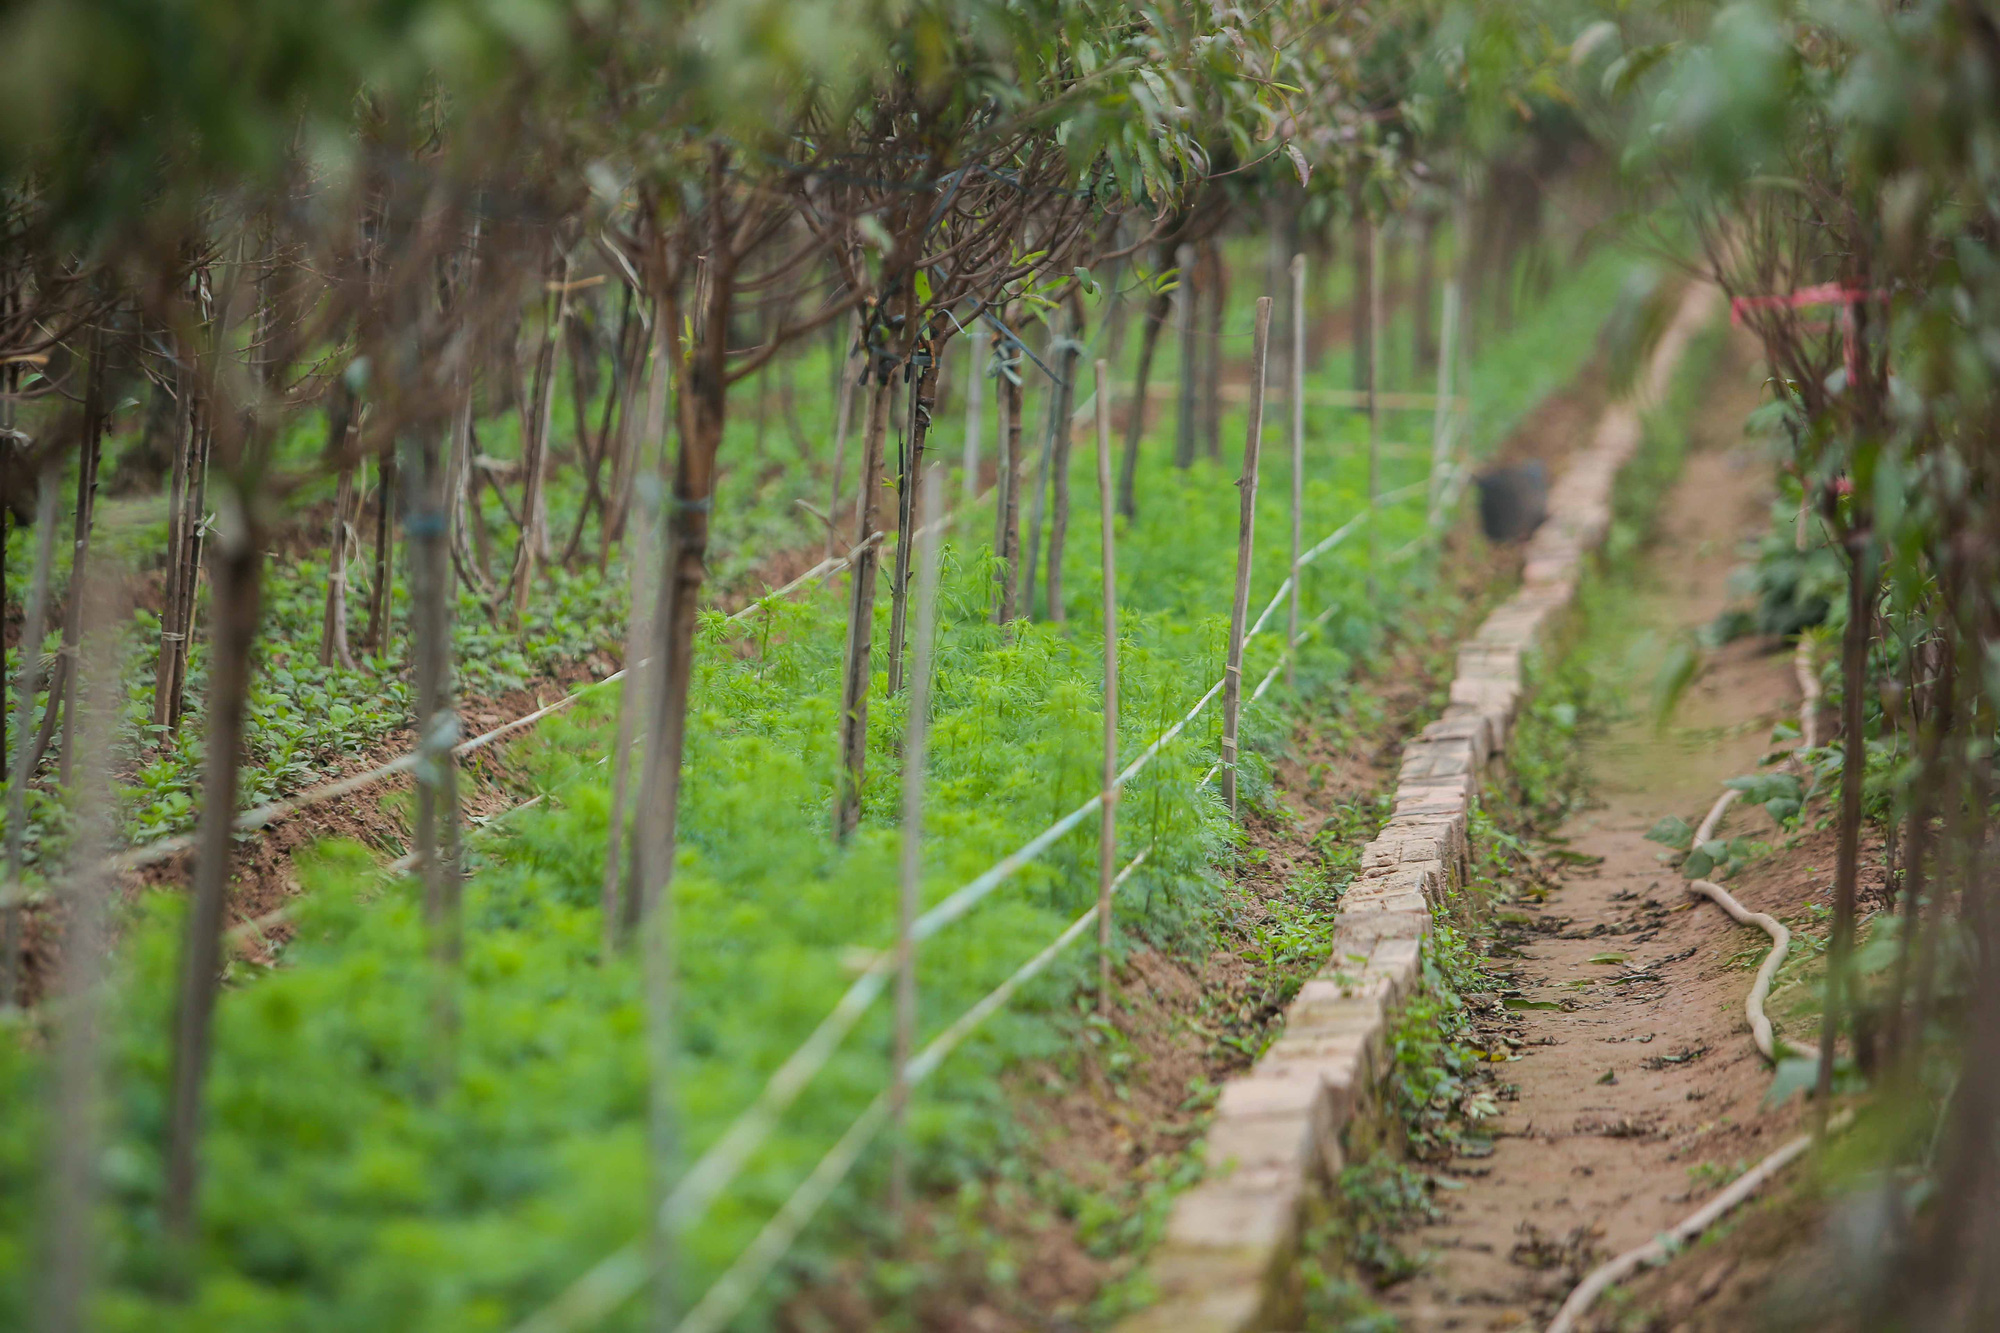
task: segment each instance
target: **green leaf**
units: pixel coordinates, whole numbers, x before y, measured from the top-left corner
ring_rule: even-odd
[[[1669,815],[1661,819],[1644,835],[1646,839],[1679,850],[1686,850],[1692,843],[1693,830],[1684,819],[1674,815]]]
[[[1763,1099],[1764,1107],[1775,1107],[1781,1105],[1796,1094],[1809,1090],[1816,1084],[1818,1061],[1816,1056],[1785,1057],[1778,1062],[1772,1082]]]
[[[1311,172],[1311,168],[1301,151],[1294,142],[1288,141],[1285,146],[1285,152],[1290,159],[1298,176],[1299,182],[1303,186],[1308,183]]]
[[[1561,1003],[1550,1001],[1538,1001],[1515,997],[1503,999],[1503,1006],[1508,1010],[1517,1012],[1528,1011],[1560,1011],[1564,1008]]]

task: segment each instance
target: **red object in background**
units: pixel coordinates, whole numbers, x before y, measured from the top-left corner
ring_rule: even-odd
[[[1763,309],[1794,309],[1811,306],[1836,305],[1841,307],[1839,318],[1843,336],[1844,355],[1850,382],[1859,376],[1859,348],[1852,308],[1865,300],[1888,300],[1887,290],[1855,288],[1836,281],[1802,289],[1788,294],[1761,296],[1740,296],[1731,299],[1731,326],[1742,326],[1745,312]]]

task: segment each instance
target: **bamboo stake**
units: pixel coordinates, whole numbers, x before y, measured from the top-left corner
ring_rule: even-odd
[[[926,444],[938,388],[939,364],[934,355],[922,366],[909,391],[908,437],[899,474],[899,503],[898,536],[892,579],[892,601],[887,683],[891,695],[903,689],[905,641],[915,536],[918,520],[920,478],[923,474]]]
[[[424,885],[424,908],[436,978],[435,1015],[441,1068],[448,1067],[451,1036],[457,1025],[451,975],[456,971],[462,950],[458,799],[453,748],[458,739],[458,719],[452,705],[451,627],[452,575],[449,546],[447,462],[437,428],[425,422],[407,441],[412,503],[405,518],[405,545],[409,560],[412,594],[412,651],[415,669],[417,733],[415,855]]]
[[[1437,394],[1432,427],[1432,447],[1429,480],[1429,518],[1434,525],[1438,519],[1438,507],[1442,499],[1443,475],[1448,453],[1448,432],[1455,338],[1459,316],[1459,289],[1456,277],[1446,277],[1442,300],[1441,337],[1437,369]]]
[[[256,498],[244,492],[246,468],[231,467],[226,507],[236,512],[221,526],[210,561],[214,594],[213,659],[206,707],[208,728],[195,870],[180,967],[179,999],[175,1017],[163,1225],[169,1240],[185,1252],[195,1235],[203,1092],[221,964],[221,933],[230,875],[242,742],[252,654],[260,607],[263,540],[251,517]]]
[[[905,1133],[909,1092],[908,1065],[914,1049],[917,1015],[917,993],[915,924],[919,913],[922,859],[922,808],[926,775],[926,742],[937,615],[942,477],[932,468],[922,478],[914,640],[912,644],[903,774],[903,830],[900,865],[896,954],[897,976],[890,1115],[894,1137],[890,1190],[890,1210],[898,1226],[902,1225],[909,1204],[908,1153]]]
[[[962,468],[962,503],[968,507],[974,503],[979,492],[983,415],[984,357],[988,334],[983,327],[976,324],[968,332],[968,366],[966,400],[966,421]]]
[[[1302,547],[1304,442],[1304,375],[1306,328],[1305,305],[1307,260],[1303,253],[1296,253],[1290,262],[1292,319],[1292,346],[1289,366],[1291,421],[1290,439],[1292,480],[1290,585],[1286,642],[1289,648],[1296,647],[1299,635],[1300,603],[1300,558]],[[1288,653],[1286,664],[1286,685],[1288,689],[1296,686],[1294,657]]]
[[[72,599],[86,606],[74,715],[65,746],[78,752],[81,777],[73,860],[66,890],[63,945],[51,996],[53,1061],[48,1089],[50,1124],[59,1128],[48,1136],[45,1263],[39,1271],[40,1317],[37,1327],[45,1333],[79,1333],[90,1326],[90,1293],[97,1276],[97,1205],[101,1192],[98,1163],[103,1073],[101,1025],[108,944],[107,915],[113,887],[106,856],[116,833],[116,806],[112,783],[122,691],[118,667],[118,615],[108,581],[100,573],[71,588]]]
[[[1381,228],[1371,224],[1367,229],[1369,251],[1366,294],[1368,309],[1366,384],[1369,422],[1368,487],[1369,512],[1368,531],[1368,591],[1372,600],[1376,590],[1377,536],[1382,402],[1379,393],[1381,304],[1380,262]]]
[[[36,510],[36,549],[20,647],[20,673],[16,683],[12,731],[15,744],[9,776],[6,854],[6,905],[0,921],[0,1012],[15,1006],[19,980],[22,913],[20,897],[26,823],[26,789],[33,775],[27,767],[35,750],[28,729],[41,678],[42,647],[47,631],[48,605],[60,485],[53,459],[45,460],[39,474]]]
[[[829,485],[827,551],[829,557],[837,555],[839,546],[837,518],[840,507],[840,492],[853,399],[859,378],[852,364],[854,357],[845,357],[837,364],[838,388],[837,392],[834,447]]]
[[[1099,853],[1100,867],[1097,912],[1098,938],[1098,1005],[1100,1014],[1108,1018],[1112,1008],[1111,942],[1118,789],[1118,642],[1116,609],[1115,510],[1111,463],[1110,372],[1106,360],[1095,362],[1098,388],[1096,400],[1096,447],[1100,504],[1104,666],[1102,804]]]
[[[1263,418],[1264,380],[1267,366],[1271,297],[1258,298],[1252,356],[1252,385],[1240,493],[1239,544],[1225,679],[1223,754],[1224,795],[1233,818],[1238,811],[1237,755],[1241,700],[1242,664],[1254,534],[1256,498]]]
[[[872,673],[873,609],[879,565],[879,546],[866,542],[877,526],[876,499],[891,398],[887,374],[876,377],[865,434],[855,539],[858,550],[852,565],[840,723],[841,778],[835,818],[835,836],[844,841],[859,823],[866,765],[868,696]]]
[[[640,476],[647,477],[663,490],[666,424],[671,381],[672,331],[656,308],[653,326],[653,345],[643,437],[634,451],[632,482],[640,495],[627,549],[628,619],[625,666],[613,760],[613,785],[605,869],[601,892],[605,954],[608,959],[622,933],[638,923],[639,896],[635,890],[621,905],[620,890],[624,880],[623,852],[627,844],[633,746],[637,738],[648,733],[647,710],[650,697],[650,650],[657,596],[655,552],[659,538],[659,492],[638,485]]]
[[[1366,202],[1361,180],[1356,178],[1350,192],[1350,204],[1353,223],[1353,268],[1354,284],[1351,300],[1350,319],[1353,371],[1353,386],[1357,391],[1368,392],[1371,381],[1370,358],[1373,345],[1370,326],[1373,308],[1370,297],[1375,253],[1373,224],[1366,211]]]

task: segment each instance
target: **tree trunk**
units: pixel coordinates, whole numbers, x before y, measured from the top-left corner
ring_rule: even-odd
[[[1219,245],[1213,239],[1202,248],[1207,287],[1203,294],[1204,333],[1202,340],[1202,370],[1200,408],[1200,424],[1202,447],[1205,456],[1214,460],[1221,459],[1221,405],[1220,388],[1224,354],[1223,333],[1228,295],[1228,276]]]
[[[1179,280],[1175,291],[1179,362],[1175,463],[1178,468],[1189,469],[1195,460],[1197,447],[1198,326],[1196,306],[1203,294],[1198,287],[1194,248],[1183,244],[1176,253]]]
[[[1425,372],[1435,368],[1438,352],[1433,310],[1436,290],[1436,217],[1431,211],[1420,213],[1416,241],[1416,263],[1411,307],[1413,359],[1416,371]]]
[[[1062,386],[1054,385],[1049,396],[1048,411],[1035,470],[1034,488],[1031,498],[1022,574],[1018,584],[1021,615],[1029,619],[1036,617],[1035,604],[1055,441],[1059,430],[1057,414],[1061,409]],[[1049,360],[1057,360],[1054,349],[1062,340],[1061,325],[1056,325],[1049,341]]]
[[[834,445],[830,474],[827,516],[827,554],[830,559],[838,554],[838,519],[847,440],[852,413],[853,399],[860,386],[854,358],[843,354],[844,344],[836,342],[836,371]]]
[[[605,539],[611,520],[611,506],[603,486],[616,486],[616,475],[622,464],[622,449],[613,446],[614,424],[623,435],[630,387],[636,377],[630,335],[634,324],[631,291],[627,288],[619,326],[611,351],[612,381],[600,414],[594,446],[589,444],[586,405],[580,387],[575,394],[575,416],[579,450],[586,452],[585,465],[586,492],[561,560],[567,568],[579,550],[587,519],[593,510],[599,515],[600,543],[599,568],[604,564]],[[602,475],[606,458],[612,459],[613,475],[608,481]],[[580,386],[584,377],[580,364],[572,378]]]
[[[202,559],[201,524],[205,508],[205,484],[212,437],[212,425],[198,375],[190,366],[179,373],[181,427],[174,457],[168,553],[168,585],[162,619],[161,649],[156,673],[154,723],[177,731],[184,711],[184,691]]]
[[[1015,379],[1003,376],[998,387],[1001,420],[999,432],[1001,451],[995,555],[999,565],[995,574],[1000,585],[995,623],[1005,625],[1015,618],[1016,575],[1019,550],[1019,460],[1021,444],[1022,388]]]
[[[1146,313],[1132,396],[1129,404],[1118,485],[1118,511],[1129,520],[1136,519],[1136,475],[1145,423],[1151,372],[1160,335],[1172,304],[1172,294],[1160,293],[1150,301]],[[1102,391],[1109,392],[1108,382]]]
[[[456,975],[462,950],[460,830],[454,747],[458,738],[458,720],[452,704],[452,568],[449,546],[446,448],[434,423],[422,421],[406,437],[410,502],[406,506],[405,533],[412,597],[411,639],[416,691],[415,712],[418,762],[414,771],[416,803],[414,854],[424,887],[424,909],[434,970],[433,1031],[439,1083],[449,1077],[457,1026]]]
[[[638,737],[651,735],[647,719],[651,698],[652,651],[659,579],[655,563],[659,529],[657,503],[642,504],[632,525],[626,557],[628,592],[627,646],[613,761],[613,780],[605,874],[601,892],[607,958],[620,937],[638,925],[638,895],[633,892],[620,901],[624,848],[628,835],[628,814],[632,746]],[[651,472],[664,482],[665,441],[674,339],[659,310],[656,306],[644,434],[631,445],[626,486],[629,490],[640,471]]]
[[[557,351],[568,309],[568,259],[560,255],[553,267],[558,290],[553,294],[536,365],[534,387],[522,413],[523,441],[522,467],[524,486],[520,525],[511,581],[513,619],[517,628],[522,625],[538,562],[550,559],[545,492],[549,437],[553,413]]]
[[[28,766],[33,756],[29,725],[40,684],[43,642],[45,638],[60,486],[53,458],[44,460],[38,477],[35,560],[26,604],[11,729],[14,741],[9,778],[6,848],[6,907],[0,913],[0,1012],[17,1004],[20,970],[22,907],[13,897],[20,892],[26,825],[26,791],[34,773]]]
[[[892,585],[892,602],[887,689],[892,695],[902,690],[907,613],[912,573],[911,559],[916,543],[920,517],[918,501],[928,432],[936,402],[942,347],[938,347],[930,363],[921,369],[910,396],[911,408],[907,454],[899,481],[898,539]]]
[[[350,517],[354,501],[354,466],[342,466],[337,481],[334,513],[329,536],[327,586],[318,661],[324,666],[337,664],[351,671],[355,666],[348,639],[347,594]],[[342,451],[351,425],[352,399],[344,385],[336,382],[328,411],[328,454]]]
[[[1361,193],[1357,188],[1353,194],[1353,265],[1354,283],[1350,306],[1353,376],[1353,389],[1366,392],[1371,380],[1373,334],[1370,297],[1373,284],[1374,222],[1364,211]]]
[[[705,576],[718,451],[726,421],[728,335],[735,276],[726,234],[711,239],[680,411],[681,439],[667,514],[654,622],[648,736],[635,819],[633,896],[638,906],[651,1075],[648,1138],[657,1199],[665,1199],[679,1142],[672,1087],[675,1064],[675,980],[672,887],[699,597]],[[674,1223],[656,1210],[652,1236],[656,1274],[654,1323],[670,1330],[675,1322]],[[679,326],[676,305],[662,293],[661,308],[669,341]]]
[[[844,841],[858,825],[865,777],[868,699],[872,677],[872,641],[873,609],[879,564],[879,544],[869,540],[878,525],[877,496],[891,401],[891,385],[878,369],[864,435],[855,536],[856,553],[851,568],[849,613],[845,645],[839,743],[841,770],[835,821],[835,836]]]
[[[1082,324],[1079,318],[1062,350],[1058,364],[1060,379],[1052,422],[1051,526],[1047,570],[1047,615],[1052,622],[1061,623],[1065,620],[1062,587],[1062,566],[1070,514],[1069,470],[1072,439],[1071,419],[1074,408],[1076,381],[1080,369]],[[1100,392],[1107,392],[1109,385],[1101,385]]]
[[[398,482],[397,465],[393,444],[385,444],[376,457],[377,491],[373,560],[373,581],[370,592],[369,615],[364,641],[370,651],[378,655],[387,654],[392,611],[393,567],[392,516]]]
[[[78,655],[82,626],[83,600],[81,593],[86,581],[105,416],[105,360],[101,330],[92,334],[83,413],[68,602],[62,645],[42,728],[29,772],[33,772],[53,735],[53,722],[59,708],[65,735],[59,758],[59,783],[70,787],[74,771],[76,712],[79,684]]]
[[[1842,765],[1834,911],[1828,949],[1828,964],[1816,1089],[1819,1124],[1823,1130],[1832,1089],[1835,1045],[1840,1032],[1841,1012],[1848,991],[1846,972],[1853,939],[1858,880],[1859,840],[1866,755],[1863,707],[1867,656],[1877,580],[1870,538],[1865,531],[1849,536],[1850,569],[1849,574],[1848,621],[1843,640]]]
[[[209,555],[213,593],[212,662],[206,699],[207,737],[195,865],[180,964],[179,995],[174,1024],[163,1223],[170,1240],[186,1255],[196,1236],[203,1088],[210,1055],[212,1019],[220,982],[223,925],[230,881],[246,699],[260,606],[263,540],[254,520],[256,497],[238,491],[236,499],[242,523],[223,527]],[[240,489],[243,478],[231,475],[230,486]]]

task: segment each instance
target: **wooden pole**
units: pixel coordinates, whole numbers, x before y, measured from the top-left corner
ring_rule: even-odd
[[[835,837],[844,842],[859,823],[866,766],[868,696],[872,680],[873,610],[879,566],[879,545],[869,540],[877,528],[877,496],[890,408],[891,388],[885,372],[875,377],[864,438],[854,542],[857,549],[850,571],[850,604],[844,661],[840,743],[842,771],[836,811]]]
[[[1299,636],[1300,606],[1300,567],[1304,478],[1304,371],[1306,328],[1305,305],[1307,260],[1302,252],[1291,259],[1292,346],[1289,365],[1291,421],[1290,441],[1292,473],[1290,587],[1287,624],[1287,651],[1295,647]],[[1296,687],[1295,664],[1288,654],[1286,670],[1286,688]]]
[[[908,386],[908,432],[898,479],[899,493],[898,535],[891,584],[891,620],[888,654],[887,688],[891,694],[900,692],[903,686],[906,627],[915,529],[918,525],[919,487],[925,460],[925,445],[937,396],[940,367],[935,357],[929,357]]]
[[[1368,589],[1371,599],[1375,591],[1378,517],[1376,510],[1379,494],[1379,461],[1381,432],[1380,365],[1381,286],[1380,281],[1380,228],[1371,224],[1368,230],[1369,253],[1367,278],[1368,326],[1368,348],[1365,389],[1367,396],[1369,423],[1368,473],[1367,478],[1369,512],[1368,525]]]
[[[985,352],[988,335],[983,327],[976,324],[968,332],[968,368],[966,398],[966,420],[962,467],[962,495],[964,504],[970,506],[977,497],[979,490]]]
[[[1430,520],[1434,525],[1438,519],[1443,487],[1442,473],[1447,461],[1449,441],[1448,433],[1457,323],[1459,318],[1459,287],[1455,277],[1448,277],[1444,285],[1442,302],[1441,337],[1437,369],[1437,389],[1433,422],[1432,449],[1428,490]]]
[[[665,489],[666,434],[675,340],[663,312],[665,303],[656,302],[645,421],[631,461],[633,483],[643,473],[651,473],[661,490],[636,489],[639,500],[626,543],[628,618],[625,664],[612,762],[613,782],[605,868],[601,891],[605,956],[608,960],[622,935],[639,924],[639,902],[636,887],[620,901],[625,878],[633,747],[638,738],[649,734],[651,652],[658,592],[657,555],[661,542],[659,494]]]
[[[896,953],[897,977],[891,1104],[893,1147],[890,1192],[891,1213],[900,1226],[909,1203],[908,1156],[905,1131],[909,1093],[907,1066],[914,1052],[917,1013],[916,948],[914,929],[920,908],[922,807],[926,773],[926,742],[939,581],[939,522],[942,512],[942,480],[935,468],[923,475],[918,559],[916,623],[912,643],[903,773],[903,817]]]
[[[455,979],[462,951],[462,885],[459,849],[459,811],[454,746],[458,738],[458,719],[452,701],[451,605],[454,599],[449,543],[446,440],[427,422],[406,435],[408,501],[404,523],[412,595],[411,642],[415,668],[417,743],[415,850],[424,888],[424,912],[434,970],[433,1020],[439,1083],[449,1077],[458,1022]]]
[[[226,503],[244,519],[221,527],[208,557],[213,598],[212,663],[206,700],[207,734],[196,858],[180,962],[179,997],[174,1020],[162,1228],[174,1249],[187,1256],[195,1240],[205,1077],[210,1054],[213,1013],[220,987],[222,931],[231,874],[245,717],[261,598],[263,538],[238,445],[232,445],[226,464]]]
[[[64,904],[63,945],[50,995],[52,1058],[47,1087],[47,1113],[54,1131],[45,1154],[47,1205],[40,1222],[43,1260],[37,1271],[41,1309],[37,1329],[63,1333],[95,1326],[88,1312],[101,1265],[96,1213],[102,1190],[98,1158],[104,1106],[104,980],[110,953],[109,911],[115,888],[105,857],[115,842],[118,813],[112,786],[123,692],[120,676],[118,622],[128,613],[101,572],[71,587],[69,595],[77,603],[86,603],[78,663],[79,686],[64,742],[78,753],[76,824]]]
[[[1096,439],[1100,506],[1104,660],[1102,809],[1101,813],[1099,885],[1097,913],[1099,955],[1098,1004],[1100,1014],[1109,1017],[1112,1005],[1111,948],[1112,924],[1112,887],[1115,873],[1118,754],[1118,646],[1116,610],[1115,513],[1111,455],[1110,388],[1112,381],[1107,361],[1097,360]]]
[[[858,379],[853,357],[842,357],[838,368],[839,385],[836,403],[835,433],[828,506],[827,555],[832,557],[838,554],[838,520],[842,475],[844,468],[846,444],[852,412],[852,402]],[[865,358],[859,363],[865,367]]]
[[[1233,818],[1238,811],[1237,755],[1241,696],[1242,663],[1252,560],[1257,485],[1263,417],[1263,404],[1272,300],[1268,296],[1258,298],[1252,356],[1253,368],[1242,476],[1239,482],[1240,502],[1238,559],[1230,625],[1227,667],[1225,673],[1223,760],[1224,795]]]

